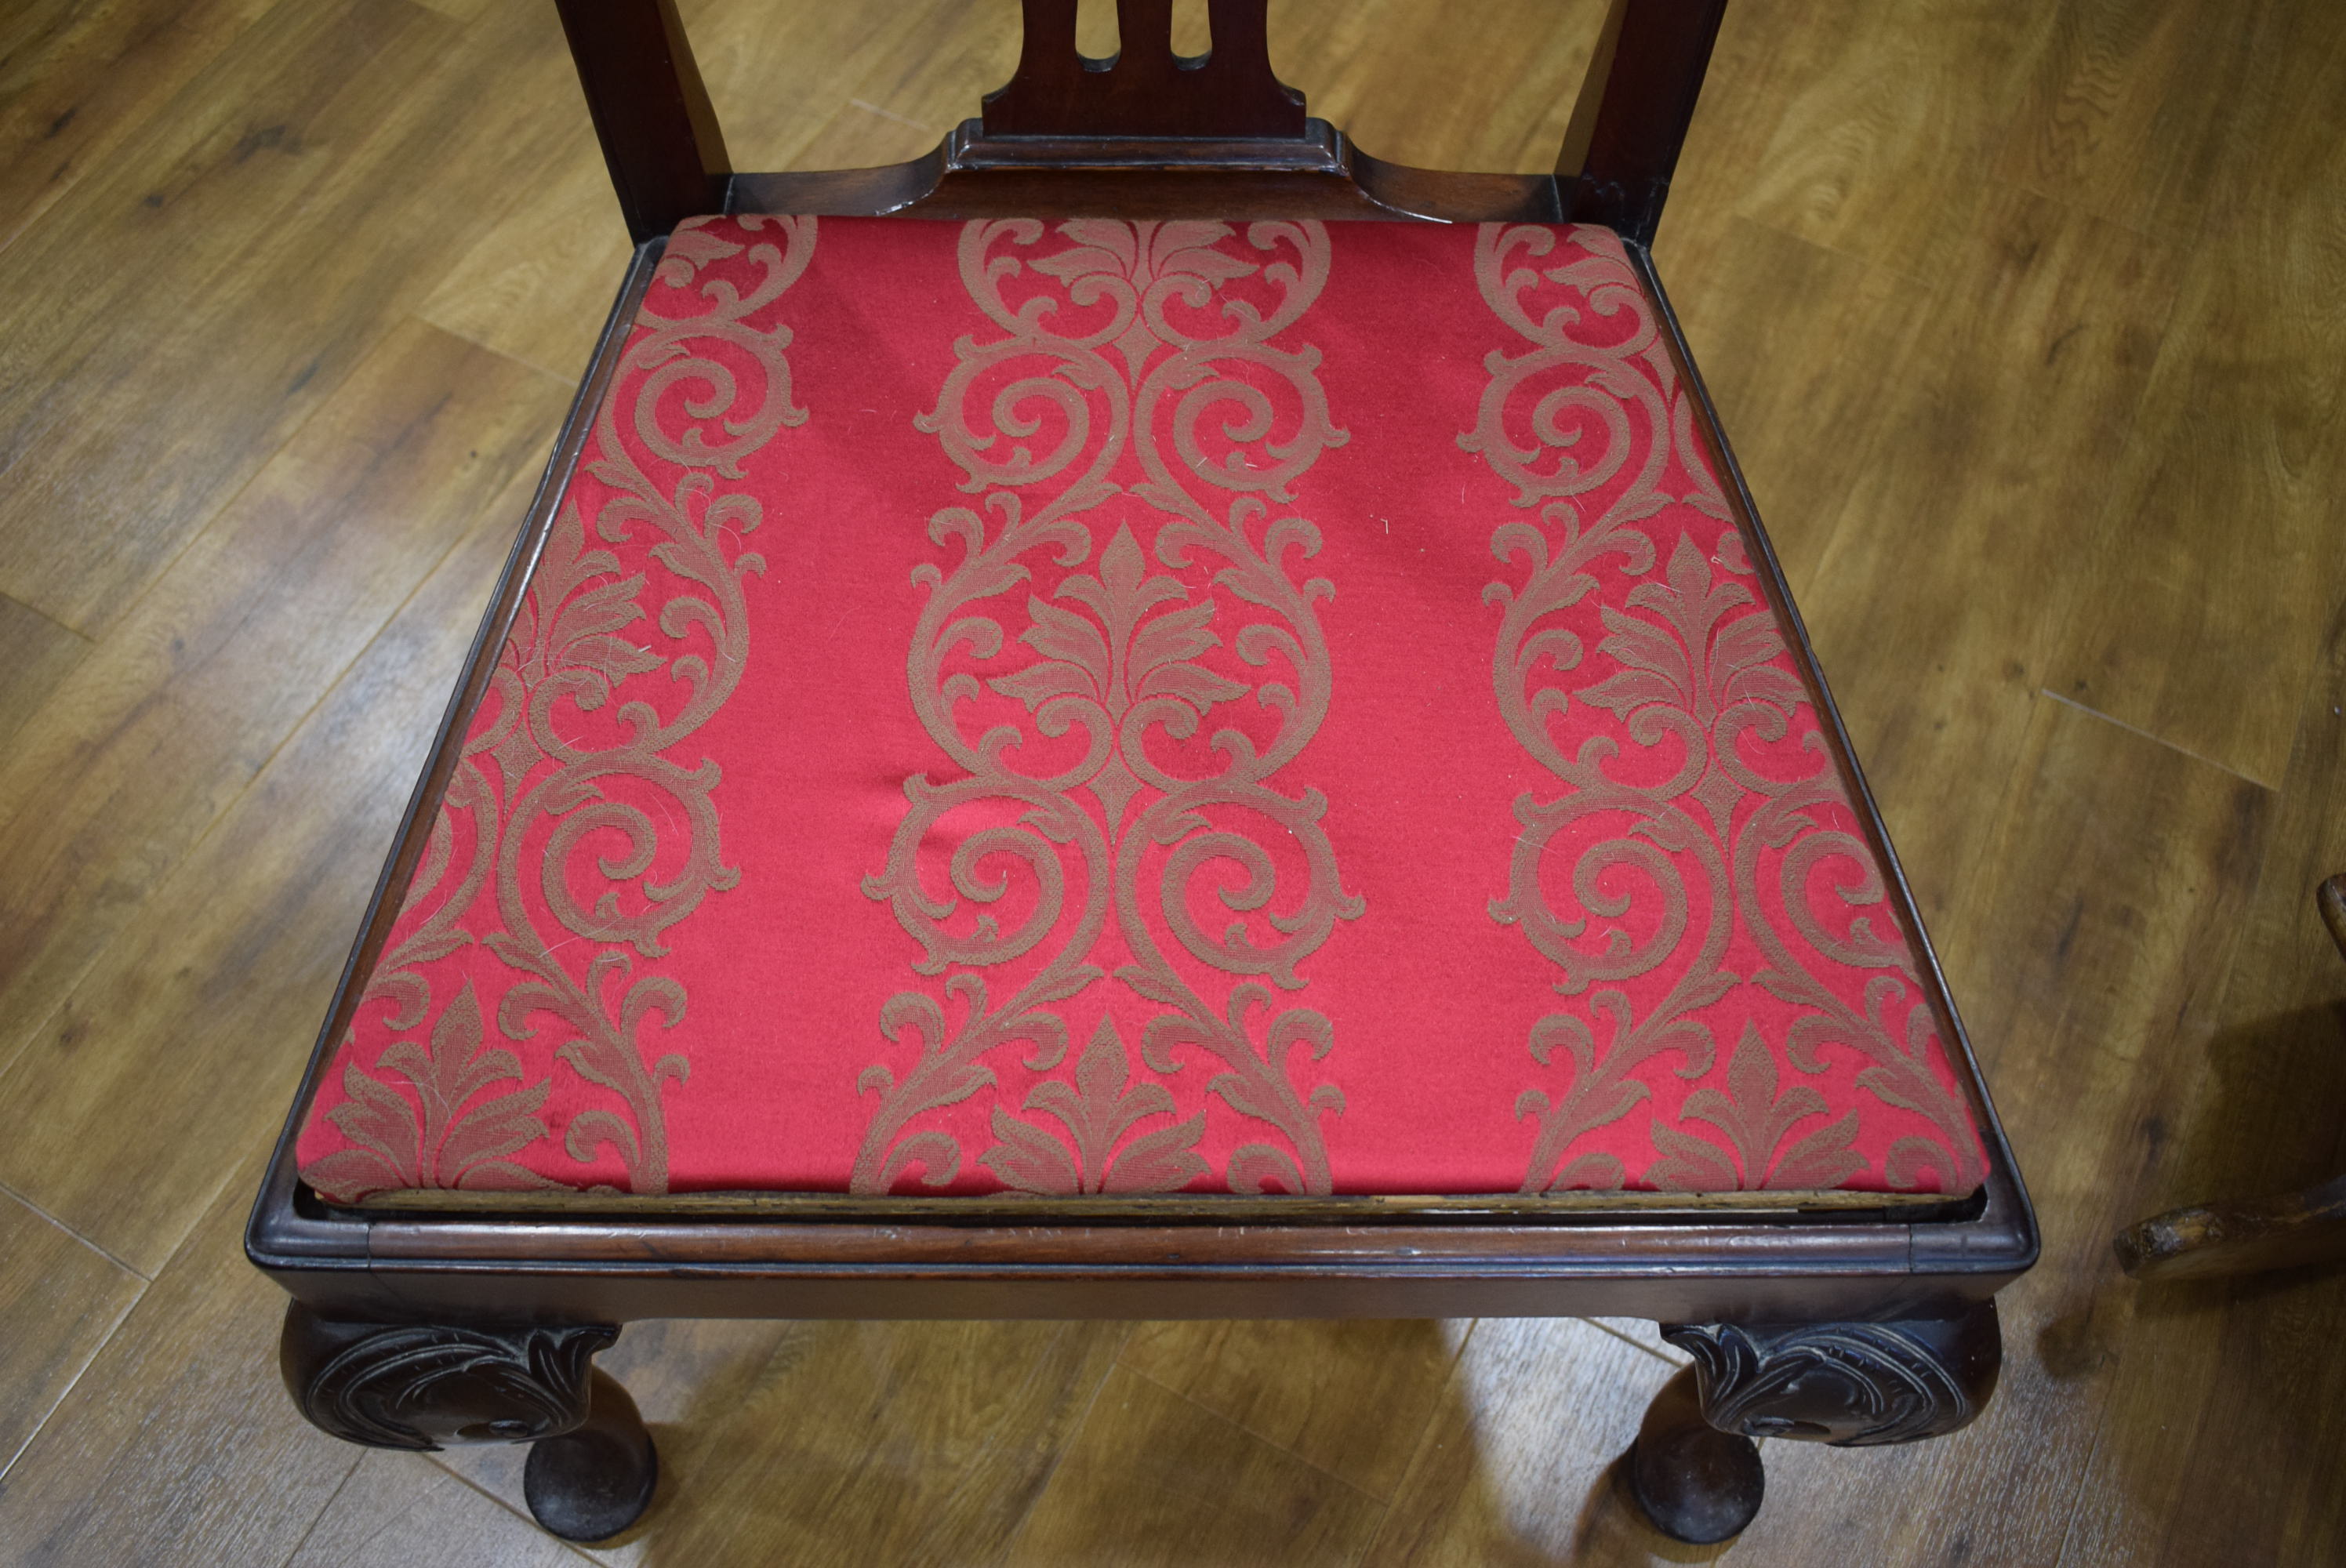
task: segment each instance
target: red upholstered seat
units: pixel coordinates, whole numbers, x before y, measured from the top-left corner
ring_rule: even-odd
[[[613,1187],[628,1191],[1533,1193],[1575,1188],[1974,1191],[1983,1147],[1846,780],[1637,275],[1604,229],[1361,223],[741,219],[694,219],[673,236],[436,813],[428,846],[299,1145],[306,1178],[337,1201],[411,1188]]]

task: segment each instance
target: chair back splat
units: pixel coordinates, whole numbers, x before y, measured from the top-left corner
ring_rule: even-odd
[[[684,217],[716,211],[950,218],[1083,215],[1413,219],[1449,221],[1603,222],[1636,247],[1650,244],[1727,0],[1611,0],[1554,174],[1495,174],[1423,169],[1377,159],[1305,109],[1303,95],[1280,82],[1269,58],[1266,0],[1209,0],[1210,51],[1184,58],[1172,46],[1172,0],[1117,0],[1120,51],[1107,61],[1083,56],[1076,45],[1077,0],[1022,0],[1024,38],[1014,76],[928,155],[897,165],[846,170],[733,173],[672,0],[556,0],[631,236],[639,243],[663,236]]]
[[[1019,64],[1010,82],[986,97],[982,121],[985,136],[1250,138],[1301,139],[1308,132],[1302,96],[1277,80],[1269,58],[1265,0],[1210,0],[1211,43],[1208,55],[1187,58],[1176,56],[1172,42],[1172,0],[1117,0],[1120,51],[1106,62],[1083,56],[1076,47],[1077,0],[1023,0],[1023,38]]]

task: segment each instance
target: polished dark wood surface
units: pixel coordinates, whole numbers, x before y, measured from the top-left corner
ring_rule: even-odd
[[[1176,55],[1173,38],[1173,0],[1117,0],[1119,47],[1107,60],[1081,56],[1077,50],[1077,0],[1022,0],[1023,31],[1018,67],[1009,82],[985,98],[984,133],[999,137],[1076,137],[1300,139],[1306,131],[1302,98],[1277,79],[1270,66],[1264,6],[1256,0],[1209,0],[1210,50],[1187,58]]]
[[[1117,0],[1120,46],[1114,57],[1086,57],[1077,49],[1077,0],[1023,0],[1021,46],[1014,76],[927,155],[882,168],[733,174],[671,0],[562,0],[563,13],[631,236],[641,243],[695,210],[934,217],[1122,215],[1424,219],[1447,222],[1578,220],[1607,224],[1635,243],[1650,245],[1696,104],[1726,0],[1611,0],[1553,174],[1495,174],[1415,168],[1368,155],[1326,121],[1306,117],[1303,96],[1279,81],[1270,64],[1264,0],[1209,0],[1210,50],[1180,56],[1173,38],[1173,0]]]
[[[278,1361],[289,1392],[313,1426],[344,1441],[374,1448],[429,1452],[471,1442],[531,1442],[525,1488],[532,1515],[550,1532],[565,1540],[596,1543],[617,1534],[641,1516],[658,1483],[657,1451],[626,1389],[591,1363],[617,1337],[611,1329],[595,1327],[485,1329],[416,1325],[362,1326],[323,1319],[298,1301],[288,1304]]]
[[[1568,218],[1614,228],[1636,244],[1651,245],[1693,116],[1727,0],[1615,0],[1592,57],[1590,75],[1558,158],[1556,172]]]
[[[556,0],[629,236],[639,242],[668,234],[678,221],[699,213],[722,209],[732,171],[724,140],[673,0]]]

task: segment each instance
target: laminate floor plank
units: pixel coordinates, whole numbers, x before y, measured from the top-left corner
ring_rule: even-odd
[[[1867,453],[1811,574],[1803,608],[1810,632],[1928,923],[1935,929],[1957,883],[1982,863],[1983,843],[2074,606],[2095,589],[2077,569],[2078,535],[2101,514],[2108,470],[2124,447],[2168,319],[2182,253],[2037,197],[2006,193],[1991,201],[1952,281],[1921,307],[1924,324],[1882,394],[1885,409],[1843,438]],[[1956,933],[1937,932],[1952,953]]]
[[[2346,1322],[2346,1280],[2337,1270],[2297,1270],[2223,1282],[2110,1283],[2109,1292],[2132,1298],[2132,1329],[2112,1352],[2113,1395],[2096,1432],[2063,1562],[2079,1566],[2121,1561],[2321,1563],[2346,1559],[2346,1522],[2339,1519],[2338,1478],[2346,1472],[2346,1361],[2333,1349]],[[2167,1064],[2168,1083],[2138,1133],[2144,1164],[2122,1217],[2128,1221],[2185,1204],[2286,1190],[2326,1179],[2345,1168],[2346,1044],[2341,1038],[2346,969],[2316,911],[2311,892],[2322,878],[2346,869],[2346,814],[2336,809],[2337,784],[2346,767],[2346,616],[2332,615],[2319,676],[2307,692],[2254,900],[2245,916],[2213,1024]]]
[[[50,697],[52,692],[90,649],[89,640],[18,602],[0,596],[0,747],[12,746],[16,730]]]
[[[1383,1505],[1329,1474],[1122,1365],[1112,1370],[1064,1459],[1001,1561],[1005,1568],[1075,1568],[1108,1562],[1145,1568],[1209,1562],[1231,1568],[1346,1567],[1359,1561],[1383,1515]]]
[[[645,1522],[615,1542],[589,1549],[597,1560],[624,1565],[995,1563],[1060,1471],[1070,1442],[1101,1393],[1129,1327],[1120,1323],[668,1323],[635,1325],[599,1363],[626,1380],[662,1450],[661,1491]],[[444,1452],[438,1462],[519,1509],[523,1450],[484,1446]]]
[[[2055,689],[2247,776],[2278,784],[2290,752],[2300,698],[2320,657],[2327,619],[2346,578],[2339,545],[2340,493],[2346,478],[2346,13],[2332,6],[2263,30],[2254,63],[2278,78],[2225,144],[2206,227],[2125,455],[2106,479],[2110,497],[2087,571],[2098,592],[2047,678]]]
[[[9,1194],[0,1196],[0,1478],[146,1288],[147,1281],[100,1254]]]
[[[2011,118],[1993,166],[1997,175],[2089,214],[2132,227],[2147,236],[2196,234],[2207,210],[2208,191],[2226,176],[2224,150],[2242,115],[2253,115],[2263,92],[2259,51],[2240,45],[2267,27],[2277,7],[2261,0],[2071,0],[2048,10],[2049,30],[2029,72],[2025,99]]]
[[[170,875],[157,885],[0,1079],[0,1099],[16,1129],[0,1150],[3,1180],[134,1266],[151,1268],[178,1246],[229,1169],[222,1153],[269,1145],[316,1032],[477,621],[536,482],[535,463],[522,462],[499,494],[476,504],[460,540]]]
[[[1415,0],[1290,0],[1270,7],[1270,43],[1274,67],[1290,82],[1321,84],[1309,94],[1309,107],[1379,158],[1426,168],[1536,172],[1551,170],[1605,10],[1599,0],[1479,0],[1472,26],[1460,26],[1458,13]]]
[[[1868,0],[1760,0],[1729,7],[1709,79],[1737,86],[1714,98],[1707,90],[1688,141],[1689,165],[1699,168],[1698,195],[1722,195],[1745,217],[1934,287],[1966,270],[1961,244],[1979,225],[1988,186],[1968,173],[1990,165],[2023,104],[2055,7],[1939,0],[1883,6]]]
[[[117,147],[275,0],[19,0],[0,15],[0,251],[32,225],[87,172],[104,164]]]
[[[398,321],[486,219],[508,158],[524,162],[546,119],[524,107],[564,62],[553,43],[505,23],[469,28],[401,0],[327,0],[280,5],[240,36],[0,259],[0,590],[83,634],[103,634]]]
[[[283,1292],[244,1260],[240,1236],[262,1163],[256,1150],[221,1157],[225,1189],[0,1482],[0,1561],[16,1568],[93,1568],[97,1565],[278,1564],[291,1556],[359,1461],[361,1451],[309,1427],[293,1410],[278,1379],[276,1344],[283,1315]]]
[[[1455,1335],[1429,1321],[1168,1322],[1141,1325],[1126,1343],[1121,1364],[1375,1499],[1389,1500],[1398,1485],[1456,1355]]]
[[[27,1105],[6,1071],[101,952],[444,555],[477,524],[482,506],[536,460],[568,397],[561,383],[412,321],[396,328],[101,643],[56,684],[0,759],[0,860],[9,867],[10,895],[0,910],[0,1106]],[[0,1145],[0,1180],[43,1185],[22,1141]]]

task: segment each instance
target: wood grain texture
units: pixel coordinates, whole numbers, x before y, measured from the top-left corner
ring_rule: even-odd
[[[0,1087],[21,1132],[0,1146],[0,1176],[140,1267],[158,1266],[208,1203],[222,1168],[219,1150],[260,1147],[281,1118],[280,1084],[296,1073],[325,1005],[474,624],[509,544],[509,522],[525,505],[536,466],[524,458],[501,491],[474,504],[470,530],[351,665],[177,870],[143,899],[71,993],[34,1030]]]
[[[8,1261],[0,1270],[0,1474],[6,1469],[140,1295],[147,1282],[8,1194],[0,1193],[0,1256]]]
[[[122,141],[268,9],[269,0],[20,0],[0,15],[0,249],[30,227],[88,170],[104,165]]]
[[[1124,1563],[1144,1568],[1209,1562],[1238,1568],[1311,1568],[1355,1563],[1376,1529],[1382,1505],[1316,1467],[1121,1365],[1111,1372],[1071,1447],[1002,1560],[1006,1568],[1100,1563]]]
[[[0,667],[8,672],[5,683],[0,683],[0,747],[11,745],[20,727],[36,711],[91,647],[88,640],[15,601],[0,596]]]
[[[4,1071],[144,899],[178,863],[429,572],[480,519],[481,508],[538,455],[544,431],[567,401],[561,384],[413,321],[394,330],[118,623],[116,633],[51,689],[0,760],[0,856],[9,866],[12,895],[0,913],[0,1064]],[[18,1166],[0,1148],[0,1180]],[[0,1076],[0,1105],[15,1095]]]
[[[1697,178],[1730,190],[1733,209],[1816,243],[1931,284],[1961,271],[1960,247],[1977,225],[1987,183],[1974,177],[2008,136],[2056,10],[2053,6],[1928,0],[1886,7],[1867,0],[1759,0],[1729,7],[1708,80],[1739,84],[1725,95],[1707,90],[1681,168],[1708,165]]]
[[[0,334],[11,346],[0,367],[0,502],[18,515],[58,518],[55,528],[0,531],[0,590],[86,634],[113,626],[153,577],[344,379],[423,287],[440,253],[483,228],[484,198],[545,130],[515,91],[564,66],[554,45],[493,15],[480,36],[403,1],[343,2],[280,9],[242,33],[0,257]],[[49,293],[23,284],[53,275],[79,280]],[[44,543],[61,530],[76,547]]]
[[[1993,165],[1996,176],[2147,235],[2196,230],[2211,191],[2226,182],[2227,148],[2269,98],[2263,87],[2274,17],[2314,9],[2245,2],[2218,7],[2188,0],[2086,0],[2054,9]]]
[[[1603,13],[1603,0],[1481,0],[1471,26],[1461,26],[1456,12],[1409,0],[1290,0],[1270,7],[1270,46],[1274,69],[1307,93],[1310,108],[1381,159],[1428,168],[1543,174],[1552,168]]]
[[[1690,1549],[1666,1541],[1646,1524],[1613,1473],[1613,1464],[1635,1437],[1649,1400],[1675,1369],[1674,1364],[1586,1319],[1485,1320],[1476,1323],[1365,1563],[1366,1568],[1525,1568],[1558,1563],[1646,1563],[1650,1553],[1683,1559]],[[1765,1444],[1767,1455],[1789,1444]]]
[[[1433,1322],[1347,1320],[1274,1322],[1179,1322],[1142,1325],[1127,1342],[1121,1363],[1168,1390],[1377,1499],[1389,1499],[1398,1485],[1454,1359],[1456,1347]]]
[[[2105,587],[2056,658],[2050,684],[2078,700],[2261,782],[2279,783],[2340,580],[2339,495],[2346,481],[2346,385],[2334,369],[2346,353],[2346,15],[2332,6],[2268,18],[2249,56],[2264,82],[2224,127],[2189,285],[2178,304],[2122,461],[2107,479],[2109,500],[2090,573]],[[2302,152],[2275,158],[2269,148],[2285,133]],[[2208,550],[2210,530],[2219,530],[2227,547]]]
[[[2345,1557],[2346,1279],[2334,1273],[2144,1288],[2121,1279],[2106,1245],[2116,1226],[2188,1200],[2306,1185],[2346,1167],[2346,975],[2310,906],[2313,883],[2346,865],[2346,574],[2336,570],[2346,36],[2326,0],[1734,0],[1660,230],[1659,263],[1789,565],[2037,1193],[2047,1261],[2007,1298],[2005,1386],[1974,1429],[1902,1452],[1766,1444],[1770,1501],[1730,1563],[2326,1563]],[[0,20],[0,714],[24,746],[109,724],[112,806],[26,774],[0,841],[36,852],[0,862],[0,1037],[22,1045],[0,1089],[0,1159],[155,1280],[146,1286],[53,1228],[0,1228],[0,1418],[30,1437],[0,1480],[0,1563],[566,1562],[520,1516],[517,1452],[361,1456],[301,1426],[270,1360],[281,1296],[235,1253],[248,1190],[528,482],[481,480],[447,442],[395,485],[318,477],[317,505],[372,493],[371,539],[314,545],[287,582],[204,542],[257,505],[297,506],[297,470],[385,355],[467,366],[466,385],[548,389],[509,421],[514,449],[542,443],[617,281],[622,235],[549,7],[534,0],[26,4]],[[596,1559],[648,1564],[1154,1560],[1514,1564],[1704,1561],[1643,1531],[1610,1470],[1677,1356],[1635,1323],[1440,1325],[638,1325],[608,1356],[652,1420],[670,1471],[649,1522]],[[1007,0],[706,0],[684,9],[740,168],[881,163],[921,152],[1008,70]],[[1376,155],[1437,167],[1547,168],[1586,48],[1580,0],[1495,0],[1465,12],[1412,0],[1273,0],[1273,64]],[[191,626],[232,665],[258,640],[372,616],[334,660],[209,687],[168,647]],[[51,862],[31,813],[62,813],[87,872]],[[464,494],[474,515],[425,515],[421,497]]]
[[[278,1380],[275,1350],[282,1294],[246,1265],[237,1241],[260,1159],[222,1160],[226,1189],[6,1475],[0,1494],[0,1561],[30,1568],[81,1568],[97,1563],[282,1563],[357,1465],[361,1451],[311,1429],[293,1413]]]

